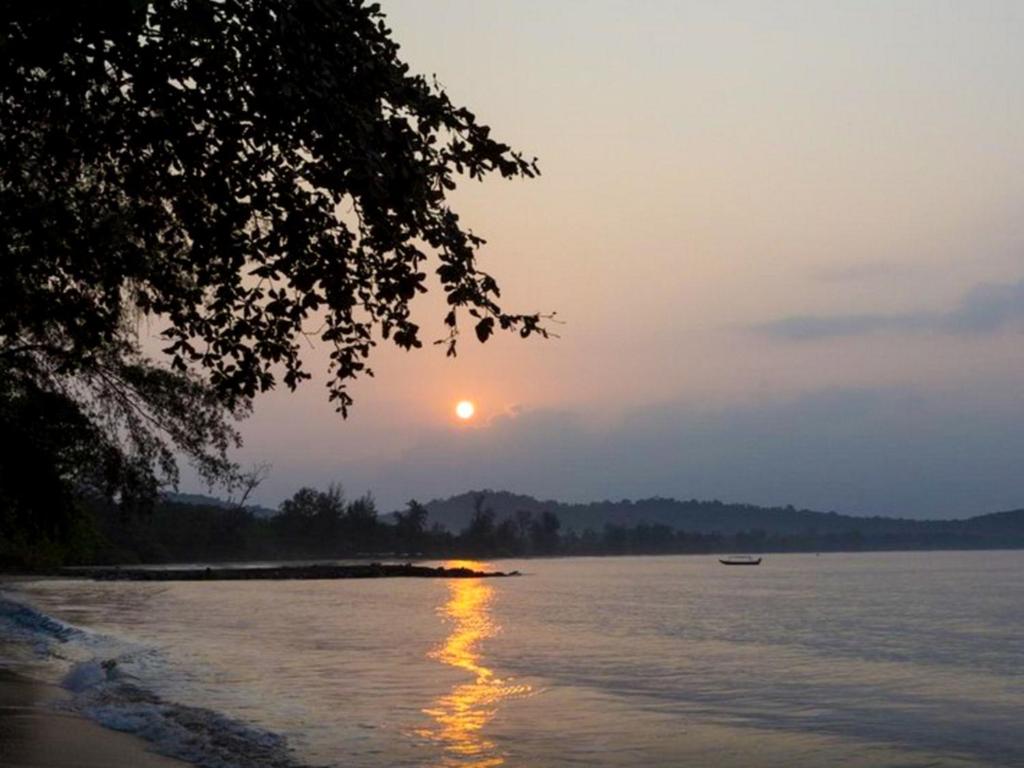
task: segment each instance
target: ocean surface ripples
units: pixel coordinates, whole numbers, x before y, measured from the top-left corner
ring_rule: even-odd
[[[159,750],[213,768],[319,766],[623,766],[642,765],[801,766],[1018,766],[1024,764],[1024,739],[1018,725],[1024,702],[1024,552],[945,553],[768,556],[758,568],[727,568],[706,557],[567,559],[500,563],[528,574],[521,579],[183,583],[22,582],[8,585],[0,602],[0,662],[62,683],[74,694],[68,705],[112,727],[141,734]]]

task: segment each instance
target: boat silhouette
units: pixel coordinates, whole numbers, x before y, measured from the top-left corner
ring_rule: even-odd
[[[754,557],[750,555],[731,555],[719,559],[719,562],[724,565],[737,566],[754,566],[759,565],[762,561],[761,557]]]

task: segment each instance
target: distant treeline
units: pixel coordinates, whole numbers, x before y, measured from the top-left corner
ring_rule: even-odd
[[[427,503],[430,519],[454,531],[462,530],[470,520],[479,496],[485,496],[487,506],[495,511],[498,520],[514,516],[524,509],[533,512],[549,511],[557,515],[564,529],[601,531],[607,525],[631,528],[641,524],[666,526],[671,529],[704,534],[720,534],[726,537],[763,530],[768,537],[788,540],[823,539],[830,541],[858,536],[870,542],[962,541],[974,546],[1004,535],[1019,540],[1024,539],[1024,511],[989,514],[958,520],[914,519],[886,516],[859,516],[797,508],[793,506],[764,506],[715,500],[679,499],[658,497],[573,503],[537,499],[531,496],[503,491],[479,490]]]
[[[338,485],[325,490],[301,489],[271,516],[230,505],[185,503],[168,499],[161,500],[150,513],[125,517],[114,505],[94,509],[96,547],[86,561],[96,563],[166,562],[345,558],[366,556],[437,557],[485,557],[559,554],[564,549],[558,518],[549,513],[521,515],[516,522],[495,523],[495,512],[487,507],[482,496],[470,523],[458,534],[430,521],[426,506],[411,500],[404,510],[381,517],[371,496],[347,500]]]
[[[864,530],[768,530],[758,527],[732,532],[682,530],[664,523],[604,524],[599,527],[566,528],[556,511],[536,508],[497,512],[486,493],[472,495],[465,526],[455,533],[433,519],[429,507],[412,500],[404,510],[381,517],[371,496],[348,500],[337,485],[324,490],[303,488],[271,515],[222,503],[187,503],[165,497],[151,511],[128,513],[115,504],[93,504],[80,525],[72,547],[62,549],[0,544],[0,565],[19,567],[50,567],[61,564],[146,563],[347,558],[361,556],[415,558],[486,558],[503,557],[750,552],[785,552],[1024,547],[1024,511],[1000,513],[958,521],[913,521],[911,526],[878,526],[876,518],[864,518]]]

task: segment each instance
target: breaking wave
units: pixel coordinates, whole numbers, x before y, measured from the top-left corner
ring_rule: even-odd
[[[71,693],[71,698],[54,706],[86,716],[109,728],[137,735],[151,743],[155,751],[208,768],[304,768],[305,764],[298,761],[285,736],[234,719],[209,709],[168,701],[146,688],[143,682],[126,670],[141,655],[154,655],[157,651],[130,645],[66,623],[38,611],[30,606],[0,594],[0,638],[29,647],[37,658],[48,661],[61,686]]]
[[[14,640],[30,643],[42,654],[47,652],[53,643],[65,643],[75,638],[85,637],[84,631],[39,612],[27,605],[20,603],[0,594],[0,626],[8,637]]]

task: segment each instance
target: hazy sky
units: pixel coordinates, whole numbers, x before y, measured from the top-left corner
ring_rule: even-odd
[[[464,221],[488,240],[482,263],[500,279],[508,305],[519,310],[558,310],[559,340],[467,342],[455,362],[434,347],[410,354],[383,348],[374,364],[378,376],[355,386],[356,408],[347,423],[333,414],[320,383],[263,397],[245,428],[244,462],[270,461],[274,468],[257,501],[274,505],[301,485],[341,481],[354,494],[372,490],[386,511],[404,502],[490,486],[568,500],[664,495],[797,505],[855,513],[949,516],[1024,506],[1024,81],[1024,2],[782,2],[383,0],[395,36],[413,70],[436,75],[455,101],[467,105],[504,140],[540,160],[543,176],[535,181],[466,183],[454,197]],[[441,336],[438,297],[424,297],[417,318]],[[462,397],[477,401],[478,417],[471,426],[456,424],[451,408]]]

